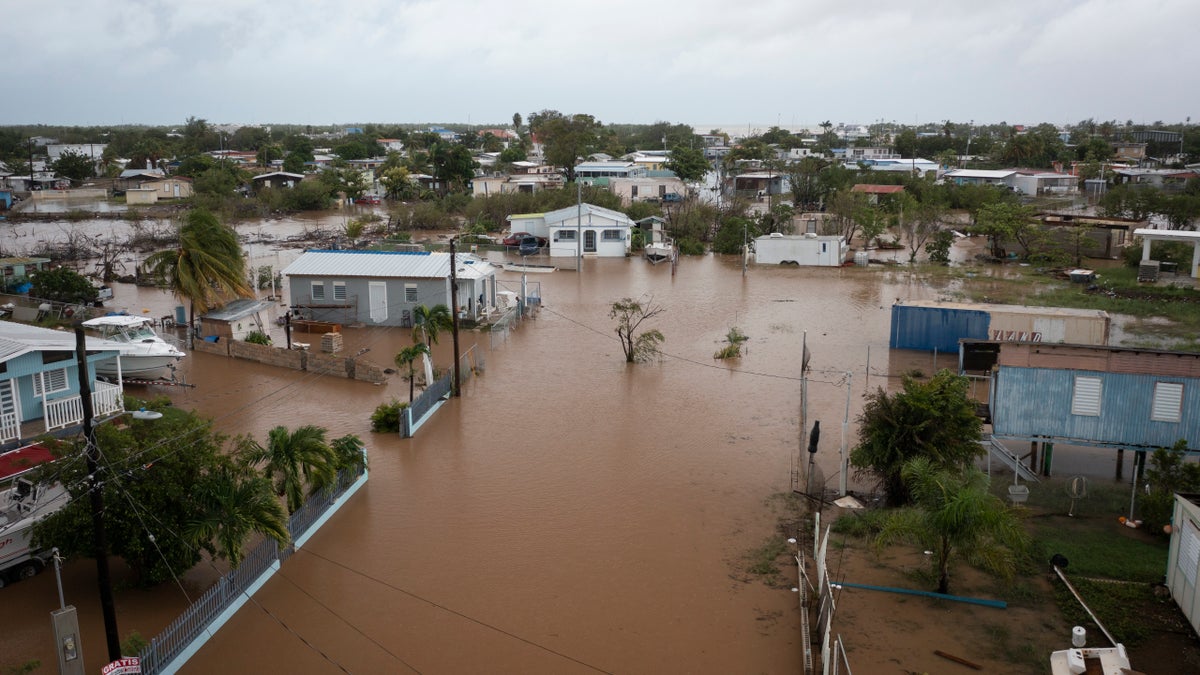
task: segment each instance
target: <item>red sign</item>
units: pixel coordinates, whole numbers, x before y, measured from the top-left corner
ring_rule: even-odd
[[[103,667],[101,673],[103,675],[137,675],[141,673],[140,661],[140,657],[123,657]]]

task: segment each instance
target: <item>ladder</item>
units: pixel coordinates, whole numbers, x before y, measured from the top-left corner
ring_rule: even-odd
[[[993,436],[988,436],[986,440],[979,442],[985,447],[992,457],[997,459],[1006,466],[1015,471],[1022,478],[1031,482],[1040,482],[1036,473],[1025,466],[1020,459],[998,440]]]

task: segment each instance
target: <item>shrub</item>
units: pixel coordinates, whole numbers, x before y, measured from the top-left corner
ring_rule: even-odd
[[[271,344],[271,338],[263,332],[255,330],[248,333],[244,340],[249,343],[262,345],[266,346]]]
[[[371,415],[371,430],[377,432],[398,433],[400,429],[400,416],[403,410],[408,407],[408,403],[394,399],[390,402],[380,404]]]

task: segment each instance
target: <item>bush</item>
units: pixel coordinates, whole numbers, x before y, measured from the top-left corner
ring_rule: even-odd
[[[248,333],[244,340],[249,343],[267,346],[271,344],[271,338],[263,332],[255,330]]]
[[[380,404],[371,415],[371,430],[377,432],[398,433],[400,429],[400,416],[405,408],[410,404],[393,399],[391,402]]]
[[[704,243],[696,239],[690,238],[685,238],[678,242],[679,252],[684,255],[704,255],[706,250]]]

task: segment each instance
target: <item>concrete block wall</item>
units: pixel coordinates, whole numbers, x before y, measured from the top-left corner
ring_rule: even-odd
[[[229,343],[225,341],[214,342],[208,342],[201,340],[196,340],[191,348],[194,351],[225,356],[229,356]]]
[[[216,343],[197,341],[193,349],[196,351],[249,360],[268,365],[364,381],[377,384],[385,382],[387,377],[382,366],[350,357],[322,354],[318,352],[299,350],[289,350],[279,347],[260,345],[243,341],[222,339]]]

